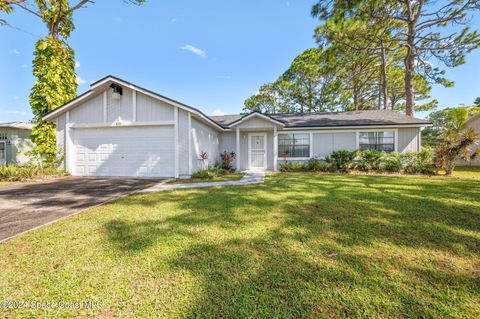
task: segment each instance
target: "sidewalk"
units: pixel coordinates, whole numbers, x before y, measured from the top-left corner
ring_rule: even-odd
[[[181,184],[167,184],[161,183],[145,189],[141,190],[135,193],[147,193],[161,191],[179,189],[185,189],[205,187],[226,186],[244,185],[255,184],[259,184],[264,183],[265,172],[246,172],[242,179],[238,181],[212,182],[191,183]]]

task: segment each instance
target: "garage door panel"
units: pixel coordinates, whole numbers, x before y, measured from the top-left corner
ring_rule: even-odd
[[[174,176],[174,162],[173,127],[132,127],[128,128],[74,129],[74,175],[100,176],[135,176],[158,177],[169,177]]]

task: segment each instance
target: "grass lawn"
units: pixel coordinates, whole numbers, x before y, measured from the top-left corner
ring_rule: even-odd
[[[0,181],[0,187],[4,186],[8,186],[20,183],[21,182],[14,182]]]
[[[5,309],[6,317],[68,317],[133,318],[164,317],[299,318],[303,317],[428,318],[480,318],[480,184],[478,180],[436,177],[373,176],[296,173],[268,175],[265,184],[255,185],[179,190],[130,196],[24,235],[0,246],[0,300],[49,302],[61,300],[69,302],[96,301],[101,304],[95,309]]]
[[[167,184],[184,184],[189,183],[210,182],[231,181],[236,181],[241,179],[244,175],[244,173],[234,172],[235,173],[231,173],[223,175],[216,176],[211,179],[202,179],[198,178],[184,179],[178,179],[167,182]]]
[[[456,167],[453,173],[453,176],[466,179],[480,179],[480,167]]]

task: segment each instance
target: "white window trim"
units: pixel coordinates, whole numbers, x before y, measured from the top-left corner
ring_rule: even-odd
[[[293,132],[282,132],[277,135],[297,134],[309,134],[309,157],[278,157],[278,160],[307,160],[313,157],[313,146],[312,148],[313,140],[313,133],[315,132],[309,131],[297,131]]]
[[[358,150],[360,149],[359,144],[359,134],[362,132],[394,132],[394,152],[398,152],[398,129],[372,129],[366,130],[361,129],[363,130],[358,130],[356,134],[356,145],[357,145],[356,149]]]
[[[267,154],[268,150],[267,145],[267,133],[260,133],[250,132],[252,133],[248,133],[248,165],[249,169],[253,170],[255,168],[252,168],[251,163],[251,136],[263,136],[264,138],[264,165],[263,169],[266,170],[268,166],[267,163]],[[255,169],[258,169],[256,166]]]

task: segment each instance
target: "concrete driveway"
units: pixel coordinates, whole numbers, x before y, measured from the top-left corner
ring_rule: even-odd
[[[150,187],[161,181],[157,179],[113,178],[68,177],[51,180],[46,182],[23,184],[0,187],[0,242],[11,237],[80,211],[126,194]]]

